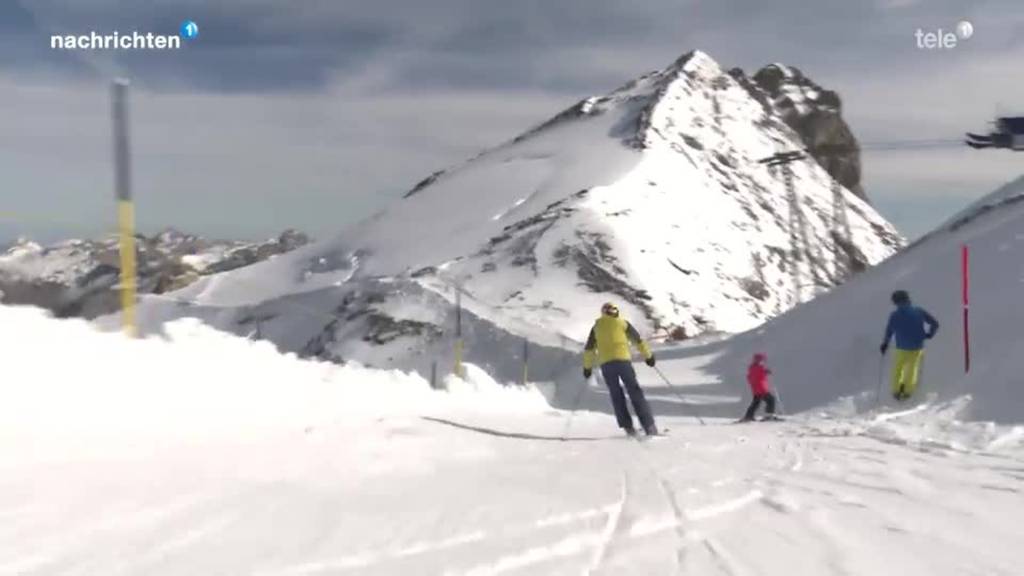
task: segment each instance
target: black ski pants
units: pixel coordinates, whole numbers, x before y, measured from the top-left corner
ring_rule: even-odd
[[[744,419],[749,420],[753,419],[757,410],[762,402],[765,402],[766,406],[766,413],[770,415],[775,414],[776,397],[770,393],[760,395],[755,395],[745,414]]]
[[[609,391],[618,426],[626,430],[633,429],[633,420],[627,406],[623,386],[628,394],[638,418],[644,430],[655,430],[655,422],[648,403],[638,383],[635,371],[630,361],[610,361],[601,365],[601,371],[606,385]]]

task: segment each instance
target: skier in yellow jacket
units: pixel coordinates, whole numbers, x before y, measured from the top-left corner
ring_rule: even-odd
[[[636,346],[649,366],[655,366],[655,359],[649,347],[630,323],[619,317],[619,310],[614,304],[606,303],[602,306],[600,317],[595,323],[588,337],[584,353],[584,378],[590,379],[596,358],[610,394],[618,425],[631,437],[636,434],[623,390],[623,384],[646,435],[657,435],[657,429],[648,403],[639,385],[632,364],[631,343]]]

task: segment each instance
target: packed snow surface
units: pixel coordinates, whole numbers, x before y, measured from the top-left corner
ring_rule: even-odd
[[[449,391],[432,391],[424,379],[406,374],[304,361],[275,351],[270,345],[219,333],[190,320],[171,323],[166,336],[130,341],[117,334],[98,334],[81,321],[54,321],[31,309],[0,307],[0,347],[5,353],[0,412],[0,574],[36,575],[85,574],[323,575],[330,574],[672,574],[903,575],[1019,574],[1018,544],[1024,540],[1024,452],[1021,428],[958,421],[965,398],[863,413],[858,396],[834,399],[826,406],[779,423],[735,425],[712,414],[735,412],[743,387],[717,379],[709,368],[722,353],[717,342],[657,349],[672,388],[641,364],[636,367],[668,437],[642,443],[618,435],[600,384],[573,388],[580,411],[552,410],[536,387],[504,387],[471,368],[466,382],[448,378]],[[782,387],[784,403],[801,395]]]
[[[741,379],[744,364],[755,350],[767,353],[774,367],[776,379],[784,386],[793,410],[816,408],[837,398],[879,389],[880,377],[888,379],[889,359],[880,357],[879,348],[891,308],[890,295],[896,289],[908,290],[914,303],[927,309],[941,324],[937,337],[927,343],[921,381],[922,392],[933,394],[944,403],[969,394],[973,399],[963,410],[963,418],[1013,423],[1024,421],[1024,389],[1021,385],[1020,359],[1024,351],[1021,327],[1024,323],[1024,307],[1020,303],[1024,272],[1024,203],[1019,202],[1024,181],[1018,180],[983,198],[914,245],[835,290],[752,331],[732,338],[707,368],[724,381]],[[962,250],[968,249],[970,368],[966,367],[962,291]]]

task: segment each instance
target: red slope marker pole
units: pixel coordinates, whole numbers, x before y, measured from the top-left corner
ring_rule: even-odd
[[[969,373],[970,367],[970,349],[969,326],[969,251],[968,247],[965,243],[962,247],[961,256],[963,324],[964,367],[965,373]]]

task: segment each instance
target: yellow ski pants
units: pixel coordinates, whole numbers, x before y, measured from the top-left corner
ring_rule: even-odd
[[[912,395],[915,391],[918,384],[920,369],[923,358],[924,350],[906,350],[896,349],[892,367],[891,380],[892,393],[895,395],[901,392],[906,395]]]

